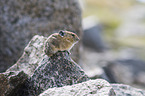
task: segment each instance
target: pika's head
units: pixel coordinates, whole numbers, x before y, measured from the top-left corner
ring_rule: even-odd
[[[64,39],[62,40],[67,40],[71,42],[71,43],[75,43],[79,41],[80,40],[78,36],[74,33],[69,31],[59,31],[59,35]]]

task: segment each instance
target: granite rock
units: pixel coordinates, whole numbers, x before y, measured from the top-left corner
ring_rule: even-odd
[[[54,56],[49,57],[46,55],[45,55],[43,50],[44,48],[44,43],[46,39],[45,37],[36,35],[32,39],[29,43],[24,50],[24,52],[20,59],[17,62],[17,63],[10,68],[4,73],[3,72],[0,76],[2,77],[1,82],[1,89],[0,91],[3,92],[4,96],[35,96],[31,94],[33,94],[37,95],[41,92],[49,88],[54,87],[59,87],[67,85],[70,85],[83,82],[89,80],[89,79],[82,69],[71,59],[70,54],[69,52],[65,51],[60,51],[53,55]],[[15,78],[16,82],[18,77],[19,82],[13,86],[8,86],[11,85],[11,82],[7,81],[9,80],[8,74],[7,78],[5,75],[8,73],[12,73],[12,76],[15,76],[16,80]],[[16,74],[17,72],[18,76],[13,75],[14,73]],[[19,73],[21,77],[19,79]],[[21,78],[24,77],[26,78]],[[22,73],[22,77],[21,75]],[[10,93],[9,91],[10,89]]]
[[[45,55],[43,51],[43,46],[46,39],[45,37],[36,35],[32,39],[29,43],[24,50],[24,53],[23,54],[17,62],[16,64],[15,64],[11,67],[5,72],[4,73],[0,73],[0,95],[3,96],[14,96],[11,94],[14,94],[16,90],[18,90],[25,81],[28,80],[29,76],[30,78],[31,76],[34,72],[34,71],[39,64],[39,63],[41,60]]]
[[[137,59],[126,59],[128,60],[123,59],[121,60],[119,60],[108,62],[108,65],[104,67],[104,70],[106,74],[110,80],[110,82],[115,83],[122,83],[134,86],[141,88],[145,88],[145,62],[141,60]]]
[[[116,96],[145,96],[145,90],[138,89],[130,86],[129,85],[121,84],[111,84],[116,94]]]
[[[18,90],[16,89],[19,88],[24,82],[24,81],[28,79],[27,73],[26,75],[23,71],[12,71],[10,72],[0,73],[0,96],[13,96],[10,94],[14,94],[12,93],[16,91],[14,90]]]
[[[40,64],[41,65],[37,67],[34,73],[31,78],[27,80],[18,91],[13,94],[13,96],[33,96],[38,95],[42,92],[48,89],[49,88],[57,87],[61,87],[67,85],[72,85],[74,84],[83,82],[89,80],[89,79],[82,69],[69,57],[69,53],[67,51],[61,52],[61,51],[54,54],[54,55],[50,57],[46,56],[43,59]]]
[[[39,67],[39,61],[40,63],[42,59],[45,55],[43,51],[43,49],[45,41],[47,38],[42,36],[36,35],[31,39],[31,40],[27,46],[25,48],[23,54],[17,62],[16,64],[15,64],[7,70],[7,72],[12,71],[22,71],[23,69],[24,73],[26,73],[29,77],[34,73],[34,69],[35,70],[38,65]]]
[[[81,83],[70,86],[66,86],[58,88],[51,88],[45,91],[38,96],[116,96],[114,91],[110,84],[106,81],[102,79],[97,79],[95,80],[91,80]]]

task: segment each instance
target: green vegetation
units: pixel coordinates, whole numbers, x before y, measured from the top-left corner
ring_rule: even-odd
[[[83,17],[91,16],[92,15],[97,17],[103,25],[104,27],[104,34],[106,41],[109,41],[110,42],[115,40],[112,40],[112,38],[114,35],[114,30],[120,25],[121,21],[121,16],[120,18],[121,13],[125,11],[126,9],[130,8],[130,6],[134,4],[133,0],[108,0],[110,1],[102,0],[86,0],[85,6],[86,6],[83,13]]]
[[[136,36],[121,38],[116,37],[115,32],[118,27],[123,21],[122,22],[122,17],[127,10],[131,8],[135,5],[144,5],[134,0],[85,0],[85,7],[83,11],[83,16],[84,18],[88,16],[92,16],[92,15],[99,19],[100,23],[103,24],[105,42],[106,40],[109,43],[113,50],[117,50],[116,51],[123,47],[131,47],[140,48],[143,50],[140,50],[139,55],[142,59],[143,58],[145,57],[145,54],[141,54],[145,52],[145,37],[134,37]],[[141,21],[144,22],[145,22],[145,19]]]

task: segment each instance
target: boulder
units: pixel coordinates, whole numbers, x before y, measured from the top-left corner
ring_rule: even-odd
[[[36,35],[32,39],[29,43],[24,50],[24,53],[23,54],[17,62],[16,64],[15,64],[11,67],[5,72],[4,73],[0,73],[0,95],[3,96],[14,96],[11,94],[13,94],[23,85],[25,81],[29,79],[34,72],[34,71],[39,64],[39,63],[45,55],[43,51],[44,43],[46,39],[45,37]]]
[[[111,84],[116,94],[116,96],[145,96],[145,90],[138,89],[130,86],[129,85],[121,84]]]
[[[28,76],[24,81],[19,84],[15,91],[11,90],[13,91],[8,95],[13,96],[28,96],[32,94],[37,94],[37,95],[43,91],[44,91],[49,88],[55,87],[59,87],[67,85],[70,85],[83,82],[89,80],[89,79],[82,69],[70,58],[70,53],[66,51],[62,52],[58,52],[51,57],[48,57],[48,56],[44,54],[43,47],[44,49],[44,43],[46,39],[45,37],[36,35],[32,39],[29,43],[24,50],[24,52],[20,59],[18,60],[16,64],[9,68],[4,74],[6,74],[6,72],[11,72],[22,71]],[[4,92],[6,89],[5,87],[5,89]]]
[[[145,62],[141,60],[133,59],[129,59],[127,60],[118,60],[109,62],[109,64],[105,67],[104,68],[105,72],[110,80],[110,82],[117,83],[121,83],[128,84],[134,86],[136,86],[140,88],[145,88]]]
[[[45,37],[36,35],[33,38],[29,43],[25,49],[23,54],[16,64],[14,65],[5,72],[4,73],[0,73],[0,95],[3,96],[36,96],[34,95],[46,96],[50,95],[51,96],[64,96],[64,95],[68,96],[77,95],[82,96],[86,95],[105,96],[116,96],[115,94],[117,94],[117,96],[129,96],[127,95],[134,96],[144,96],[145,92],[142,90],[131,87],[127,85],[114,84],[110,85],[107,81],[100,79],[94,80],[90,80],[83,70],[70,58],[70,56],[69,52],[65,51],[61,52],[62,51],[58,52],[51,57],[49,57],[43,53],[44,42],[46,39]],[[141,63],[135,67],[138,69],[138,67],[143,69],[142,63]],[[136,74],[137,73],[139,72],[135,70]],[[134,60],[132,63],[135,62]]]
[[[28,79],[27,73],[26,75],[23,71],[12,71],[10,72],[0,73],[0,96],[12,96],[9,94],[13,94],[17,88],[19,88],[24,82],[24,81]]]
[[[15,64],[6,71],[6,72],[15,71],[24,71],[24,73],[26,73],[29,77],[33,74],[35,69],[36,69],[36,67],[40,65],[39,61],[40,63],[43,57],[44,59],[45,55],[43,51],[43,49],[45,41],[47,38],[42,36],[36,35],[35,35],[28,44],[25,48],[23,54],[17,62],[16,64]]]
[[[29,1],[19,0],[11,0],[6,1],[0,0],[0,51],[0,72],[4,72],[7,69],[18,60],[18,58],[22,55],[23,51],[24,48],[33,36],[37,34],[38,35],[48,36],[53,33],[58,31],[59,30],[69,30],[74,32],[79,36],[81,36],[82,31],[81,22],[81,11],[77,0],[60,0],[62,1],[54,0],[37,0],[33,1],[27,0]],[[72,55],[71,55],[76,62],[79,58],[79,43],[78,45],[74,47],[72,51]]]
[[[94,80],[91,80],[81,83],[70,86],[66,86],[58,88],[50,88],[39,95],[40,96],[116,96],[114,91],[110,84],[106,81],[102,79],[98,79]]]
[[[49,58],[48,56],[45,56],[42,61],[41,60],[40,66],[37,67],[34,73],[30,79],[24,83],[20,89],[13,94],[13,96],[33,96],[38,95],[42,92],[48,89],[49,88],[57,87],[61,87],[67,85],[71,85],[83,82],[89,80],[89,79],[82,69],[69,57],[69,53],[66,51],[62,52],[58,52]]]
[[[103,39],[102,34],[103,36],[102,31],[103,33],[102,27],[103,27],[97,19],[96,21],[96,18],[92,16],[88,17],[84,19],[83,20],[83,32],[84,30],[83,35],[83,41],[82,39],[84,47],[92,48],[90,49],[93,50],[97,52],[102,52],[106,49],[106,45]]]

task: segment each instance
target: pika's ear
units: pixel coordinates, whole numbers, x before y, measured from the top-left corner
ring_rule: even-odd
[[[59,31],[59,34],[62,38],[65,34],[64,31],[60,30],[62,31]]]

